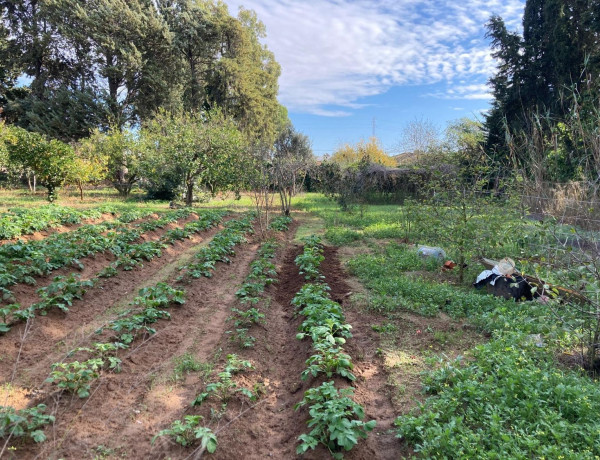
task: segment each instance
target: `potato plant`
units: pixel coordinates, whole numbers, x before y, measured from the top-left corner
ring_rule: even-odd
[[[40,404],[30,408],[18,410],[8,406],[0,406],[0,438],[29,438],[37,443],[45,441],[46,437],[43,431],[43,427],[54,422],[56,418],[52,415],[48,415],[44,414],[47,408],[46,404]]]
[[[233,316],[229,319],[233,320],[235,329],[232,331],[226,331],[231,334],[231,339],[235,341],[243,348],[250,348],[254,346],[256,339],[249,334],[249,330],[253,325],[264,321],[265,315],[259,310],[258,305],[261,300],[261,295],[267,286],[275,282],[275,277],[277,274],[275,265],[271,261],[275,256],[277,245],[276,241],[272,239],[264,242],[258,250],[257,257],[250,265],[250,272],[241,287],[235,293],[242,307],[246,306],[246,310],[236,308],[232,308]]]
[[[364,409],[350,398],[353,394],[353,388],[348,388],[339,390],[335,387],[334,382],[324,382],[321,386],[307,390],[302,400],[295,407],[296,411],[299,407],[308,406],[311,417],[308,422],[308,426],[313,429],[307,434],[303,434],[298,438],[301,442],[297,449],[297,454],[302,454],[309,450],[315,449],[319,443],[324,445],[335,459],[343,458],[342,450],[349,451],[357,444],[359,439],[366,439],[368,432],[372,431],[376,424],[375,419],[364,423]]]
[[[253,222],[255,217],[253,213],[249,213],[239,219],[228,221],[225,225],[225,229],[215,235],[207,247],[204,247],[194,256],[197,261],[180,268],[186,272],[178,279],[189,277],[194,278],[207,277],[211,277],[217,262],[230,263],[231,261],[230,257],[235,254],[234,247],[238,244],[246,242],[245,235],[252,233]]]
[[[45,382],[56,384],[60,389],[76,394],[81,398],[87,398],[90,394],[91,382],[99,377],[99,371],[104,365],[104,361],[99,358],[93,358],[82,362],[76,361],[69,363],[53,363],[50,375]]]
[[[152,444],[159,436],[170,436],[176,442],[185,448],[200,439],[200,447],[210,453],[215,453],[218,444],[216,436],[211,429],[200,425],[200,423],[203,417],[199,415],[187,415],[181,420],[177,420],[172,423],[171,427],[160,431],[157,435],[152,438]]]
[[[350,356],[343,352],[341,345],[351,336],[351,326],[346,322],[340,305],[329,298],[330,289],[324,281],[318,267],[324,259],[322,255],[323,249],[319,238],[314,235],[304,239],[305,246],[302,254],[295,259],[305,277],[314,282],[304,284],[292,301],[299,314],[305,317],[296,338],[301,340],[309,336],[312,340],[315,353],[306,362],[307,367],[301,374],[301,379],[306,380],[310,376],[316,377],[321,373],[331,378],[334,374],[352,381],[356,378],[352,372],[353,366]],[[349,450],[356,445],[359,439],[367,437],[367,433],[374,428],[376,421],[362,422],[364,415],[363,408],[351,399],[352,389],[337,390],[333,382],[325,382],[320,387],[307,390],[302,401],[296,405],[296,409],[308,404],[311,417],[307,423],[311,431],[299,437],[300,444],[296,453],[301,454],[322,444],[327,447],[334,458],[338,459],[343,457],[342,450]]]
[[[26,208],[16,208],[0,214],[0,240],[5,239],[13,239],[25,235],[66,224],[78,224],[85,219],[93,219],[101,217],[103,212],[102,208],[98,208],[87,210],[80,210],[51,204],[32,209]]]

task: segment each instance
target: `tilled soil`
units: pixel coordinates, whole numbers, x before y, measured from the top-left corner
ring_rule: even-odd
[[[182,254],[205,241],[209,241],[219,229],[212,229],[183,241],[179,241],[163,250],[161,258],[156,258],[130,271],[119,271],[117,276],[104,280],[85,294],[83,299],[75,301],[66,314],[57,310],[52,310],[45,316],[37,316],[30,321],[16,324],[10,332],[0,336],[0,347],[3,351],[0,367],[0,375],[3,382],[10,382],[16,369],[25,386],[29,388],[38,388],[48,375],[48,371],[50,364],[64,360],[66,353],[81,345],[106,319],[101,316],[107,310],[117,305],[125,306],[137,293],[142,286],[166,265],[179,259]],[[72,269],[56,270],[49,278],[40,278],[36,286],[17,285],[13,291],[19,302],[25,307],[40,300],[35,291],[41,287],[49,284],[55,275],[72,273]],[[115,259],[111,254],[105,253],[82,259],[85,268],[79,273],[82,279],[88,279],[110,264]],[[171,224],[160,231],[149,232],[143,235],[144,241],[156,240],[170,228],[181,226],[194,219],[188,218],[176,224]]]
[[[327,379],[319,378],[302,381],[300,375],[311,352],[311,345],[308,339],[300,341],[295,337],[302,319],[294,316],[294,307],[289,303],[305,282],[293,260],[302,252],[302,247],[290,245],[278,258],[278,282],[269,293],[272,299],[262,339],[251,352],[243,355],[250,356],[259,373],[268,384],[268,391],[263,403],[257,405],[219,435],[219,448],[213,456],[217,459],[230,459],[240,455],[244,458],[254,460],[269,458],[282,459],[298,458],[311,459],[330,459],[330,454],[322,446],[300,457],[296,455],[297,437],[308,430],[306,424],[308,418],[307,409],[295,410],[293,406],[302,400],[305,390],[319,385]],[[353,358],[357,379],[352,385],[355,391],[355,400],[365,407],[366,420],[376,419],[379,424],[366,441],[362,441],[351,451],[344,454],[347,459],[399,459],[400,443],[392,434],[385,433],[392,427],[394,412],[386,386],[386,377],[381,359],[375,355],[378,341],[369,324],[365,323],[358,312],[346,311],[347,321],[353,325],[353,337],[347,341],[346,350]],[[325,258],[320,268],[330,288],[331,297],[343,306],[348,300],[351,289],[346,282],[347,276],[340,264],[336,248],[326,247],[324,253]],[[339,387],[349,386],[348,382],[341,379],[334,379]]]
[[[305,282],[293,261],[302,249],[292,243],[296,222],[287,234],[279,237],[281,245],[275,260],[279,282],[267,288],[267,300],[259,306],[266,316],[264,324],[252,326],[249,333],[258,339],[254,347],[245,350],[231,340],[231,308],[238,306],[235,292],[246,277],[260,243],[257,237],[238,247],[230,265],[218,264],[214,277],[195,280],[182,284],[173,282],[178,273],[165,269],[165,265],[179,264],[182,257],[209,241],[218,229],[203,233],[191,240],[175,244],[164,252],[163,256],[129,272],[122,272],[107,281],[102,288],[94,288],[65,315],[57,312],[35,319],[34,327],[26,331],[24,327],[0,339],[0,345],[7,351],[7,359],[0,360],[0,376],[8,382],[19,354],[15,388],[37,389],[29,395],[30,404],[45,402],[56,417],[55,425],[46,429],[47,441],[38,445],[16,443],[17,451],[5,451],[5,458],[75,459],[114,458],[233,459],[296,458],[297,437],[306,431],[307,409],[293,409],[308,388],[318,386],[324,379],[301,380],[300,375],[311,352],[311,341],[295,339],[300,318],[295,317],[291,299]],[[132,348],[119,355],[123,361],[122,373],[105,372],[93,386],[90,398],[82,399],[57,391],[49,384],[43,384],[52,363],[65,359],[67,350],[94,342],[93,331],[127,304],[142,286],[166,280],[186,290],[186,304],[171,308],[172,320],[157,322],[157,333],[133,344]],[[361,312],[347,308],[346,319],[353,327],[353,336],[345,346],[355,365],[354,399],[365,407],[366,420],[377,419],[377,428],[344,457],[350,459],[397,459],[403,454],[402,444],[389,432],[394,418],[394,410],[386,386],[386,377],[381,358],[376,354],[378,338]],[[253,363],[255,369],[235,378],[238,383],[262,394],[254,403],[236,394],[224,405],[215,402],[205,403],[201,409],[191,407],[191,401],[222,368],[226,356],[232,352]],[[203,425],[209,426],[218,436],[218,451],[209,455],[199,449],[181,447],[165,436],[152,443],[152,437],[189,413],[204,415]],[[348,303],[351,289],[335,248],[327,247],[321,269],[330,288],[332,298],[343,306]],[[215,364],[210,377],[194,371],[178,379],[173,378],[174,358],[186,354],[200,362]],[[326,449],[320,447],[302,457],[308,459],[330,458]],[[343,379],[335,379],[338,386],[349,386]]]

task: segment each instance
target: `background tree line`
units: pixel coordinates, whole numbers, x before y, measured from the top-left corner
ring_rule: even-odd
[[[265,160],[257,152],[269,150],[268,175],[262,178],[272,189],[293,190],[288,181],[297,181],[298,172],[312,156],[308,139],[294,130],[289,121],[286,110],[277,100],[280,68],[273,55],[260,41],[265,35],[265,28],[252,11],[241,8],[237,17],[231,16],[224,2],[209,0],[0,0],[0,128],[0,166],[6,174],[34,178],[47,188],[51,200],[57,188],[66,183],[74,183],[81,189],[86,182],[107,180],[125,197],[136,184],[143,186],[153,198],[173,199],[181,197],[190,205],[200,188],[210,193],[233,189],[239,190],[257,181],[250,176],[259,168],[256,162]]]
[[[501,16],[492,16],[487,24],[487,36],[498,64],[497,71],[489,81],[493,98],[491,107],[482,121],[463,119],[449,124],[444,140],[436,127],[426,120],[414,120],[406,126],[401,145],[403,154],[395,156],[396,163],[390,170],[389,157],[373,155],[375,144],[362,142],[354,146],[342,146],[317,169],[310,183],[335,196],[342,202],[386,199],[399,200],[435,189],[445,183],[451,188],[477,187],[480,193],[501,193],[510,181],[513,192],[545,199],[538,211],[547,211],[554,208],[559,195],[573,201],[597,201],[600,190],[600,0],[526,0],[521,32],[509,31]],[[536,208],[541,205],[532,202],[524,205]]]
[[[490,81],[493,94],[493,105],[485,121],[486,137],[485,149],[505,173],[515,169],[523,171],[527,177],[539,183],[546,181],[591,180],[597,182],[600,177],[600,144],[598,140],[600,125],[600,2],[596,0],[527,0],[525,7],[522,33],[508,31],[502,18],[495,16],[490,19],[487,28],[494,56],[499,62],[497,73]]]
[[[225,3],[207,0],[1,0],[2,21],[0,35],[0,85],[2,116],[6,122],[68,142],[86,137],[96,128],[104,131],[111,127],[121,128],[141,123],[152,118],[159,108],[198,111],[218,107],[228,116],[234,118],[242,131],[250,135],[274,139],[287,117],[276,98],[280,68],[273,55],[259,40],[265,35],[265,28],[252,11],[241,9],[237,17],[231,17]],[[16,85],[19,77],[26,77],[28,83],[25,87]]]

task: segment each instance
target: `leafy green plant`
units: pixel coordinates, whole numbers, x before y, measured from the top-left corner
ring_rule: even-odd
[[[246,326],[244,327],[249,327],[254,324],[264,322],[265,314],[261,312],[255,306],[249,309],[244,311],[236,308],[232,308],[232,312],[234,313],[234,325],[237,327]]]
[[[99,371],[104,365],[104,361],[98,357],[82,362],[77,361],[69,363],[53,363],[50,375],[45,382],[53,383],[62,389],[77,394],[81,399],[89,396],[91,387],[90,383],[99,377]]]
[[[117,267],[120,265],[116,264],[111,264],[100,271],[97,275],[100,278],[109,278],[117,275],[118,273]]]
[[[207,364],[203,363],[197,359],[190,353],[185,353],[184,355],[178,356],[174,358],[174,366],[173,375],[172,379],[177,382],[183,378],[184,374],[188,374],[192,372],[197,372],[201,370],[206,370],[208,366]]]
[[[182,305],[185,303],[184,292],[183,290],[176,289],[164,282],[158,282],[155,286],[143,288],[139,290],[139,293],[132,303],[132,305],[141,305],[155,308],[172,304]]]
[[[233,380],[234,375],[245,370],[250,370],[254,368],[249,361],[239,359],[234,353],[227,356],[227,362],[223,371],[218,374],[219,380],[216,382],[210,383],[206,386],[205,391],[199,394],[192,403],[193,406],[199,406],[212,395],[216,397],[222,402],[226,402],[236,393],[241,393],[251,400],[255,400],[256,396],[250,389],[243,387],[239,387]]]
[[[207,277],[211,277],[217,262],[230,263],[231,261],[230,257],[235,254],[234,248],[236,245],[246,241],[245,235],[253,232],[252,228],[254,217],[253,213],[249,213],[240,219],[228,221],[225,225],[225,229],[215,235],[207,247],[204,247],[194,256],[197,261],[180,268],[186,272],[179,279],[189,276],[193,278]]]
[[[309,406],[310,418],[307,423],[311,430],[308,434],[304,434],[299,437],[300,444],[297,449],[297,454],[302,454],[311,449],[315,449],[318,444],[323,444],[327,448],[334,458],[339,459],[343,458],[342,450],[349,451],[357,444],[359,439],[366,439],[368,432],[372,431],[376,424],[376,421],[363,422],[364,414],[364,409],[350,398],[353,394],[352,388],[337,390],[333,382],[324,382],[321,386],[307,390],[302,400],[295,406],[296,410],[304,406]]]
[[[248,327],[236,327],[235,331],[226,331],[227,334],[231,334],[231,340],[237,342],[242,349],[250,348],[254,347],[256,340],[257,339],[248,333],[249,329]]]
[[[0,333],[7,332],[10,330],[9,319],[14,312],[20,309],[20,304],[7,304],[9,305],[0,306],[0,315],[3,319],[3,321],[0,325]]]
[[[187,415],[181,420],[177,420],[173,422],[170,428],[160,431],[152,440],[153,444],[158,436],[170,436],[179,444],[185,447],[193,444],[196,440],[200,440],[200,447],[211,453],[215,453],[217,446],[217,438],[210,428],[199,425],[203,417],[199,415]]]
[[[288,216],[278,216],[273,219],[269,225],[269,228],[280,232],[288,230],[289,226],[292,222],[292,218]]]
[[[86,352],[100,359],[103,363],[102,367],[106,366],[116,372],[120,372],[122,361],[115,355],[118,350],[129,348],[127,344],[120,342],[112,342],[110,343],[94,343],[91,348],[87,347],[79,347],[70,352],[69,356],[79,352]]]
[[[324,260],[324,256],[318,251],[308,250],[305,248],[304,252],[296,257],[295,262],[299,267],[300,273],[304,275],[306,279],[317,279],[322,278],[318,269],[320,263]]]
[[[148,307],[137,313],[124,312],[120,318],[110,322],[109,328],[118,333],[123,333],[119,336],[119,340],[126,344],[129,344],[134,341],[138,333],[143,332],[151,335],[157,332],[155,329],[149,326],[161,319],[170,319],[171,316],[169,312],[151,307]]]
[[[429,398],[410,414],[399,416],[396,422],[398,436],[408,441],[419,455],[426,457],[467,458],[593,458],[600,455],[600,445],[597,424],[597,410],[600,405],[600,390],[595,382],[577,372],[560,370],[555,367],[553,356],[527,340],[525,335],[512,333],[499,336],[490,342],[475,348],[472,353],[472,359],[443,362],[442,366],[427,373],[423,380],[425,392],[435,396]]]
[[[73,300],[82,298],[87,289],[94,286],[94,280],[87,280],[81,281],[79,275],[73,273],[68,276],[63,276],[55,277],[52,283],[46,287],[40,288],[37,292],[40,296],[41,302],[35,304],[35,308],[41,311],[41,314],[45,314],[51,307],[56,307],[64,312],[68,312],[68,308],[72,305]]]
[[[351,357],[343,352],[341,348],[332,346],[331,343],[325,343],[318,343],[314,345],[315,350],[317,353],[311,356],[306,362],[307,368],[302,372],[301,376],[302,380],[306,380],[311,374],[314,378],[321,373],[325,374],[329,378],[336,374],[353,382],[356,378],[352,373],[353,365],[351,361]]]
[[[17,410],[8,406],[0,406],[0,438],[15,437],[27,437],[33,440],[37,443],[45,441],[46,437],[42,429],[43,426],[54,422],[56,418],[52,415],[48,415],[44,414],[47,408],[46,404],[40,404],[36,406],[26,409]]]

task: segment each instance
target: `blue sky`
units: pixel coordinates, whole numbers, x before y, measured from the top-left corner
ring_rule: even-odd
[[[279,100],[287,109],[296,129],[310,136],[316,156],[333,152],[340,143],[352,143],[371,137],[375,120],[375,133],[389,153],[400,153],[403,128],[413,120],[428,120],[443,130],[449,121],[464,117],[476,117],[489,107],[489,91],[486,84],[495,67],[485,35],[484,25],[492,14],[501,14],[510,29],[519,29],[525,0],[225,0],[234,16],[240,5],[255,11],[268,30],[264,41],[282,66]]]

